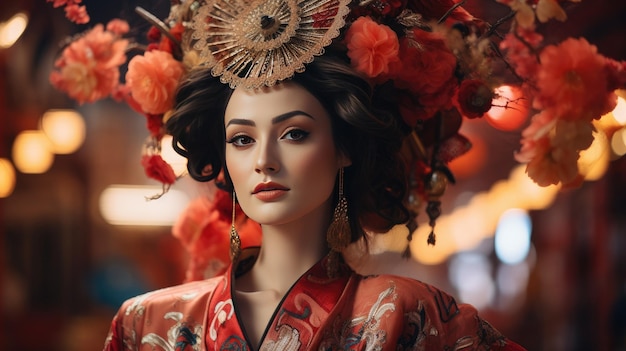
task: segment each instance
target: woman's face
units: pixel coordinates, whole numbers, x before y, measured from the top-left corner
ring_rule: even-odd
[[[318,100],[301,86],[291,82],[284,82],[273,87],[251,91],[237,87],[230,99],[225,112],[226,150],[226,165],[242,209],[251,218],[261,224],[272,225],[286,224],[316,212],[324,211],[330,215],[330,201],[339,167],[348,165],[349,161],[338,153],[333,142],[330,118]]]

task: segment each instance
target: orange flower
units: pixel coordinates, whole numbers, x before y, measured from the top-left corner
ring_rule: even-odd
[[[173,107],[174,93],[179,80],[183,73],[183,68],[181,63],[173,58],[171,54],[161,51],[149,51],[142,56],[138,55],[131,59],[126,76],[126,80],[127,86],[132,90],[132,96],[139,104],[145,113],[154,114],[160,114],[165,112]]]
[[[546,47],[540,54],[540,64],[537,74],[536,86],[538,87],[538,92],[533,102],[534,107],[538,109],[552,108],[559,118],[573,121],[580,119],[589,121],[611,111],[615,104],[615,97],[612,92],[607,90],[609,84],[605,69],[607,62],[605,58],[597,53],[597,48],[589,43],[584,39],[577,39],[569,38],[558,45]]]
[[[179,239],[184,248],[189,252],[190,258],[185,281],[202,280],[223,273],[230,261],[229,254],[230,241],[229,234],[231,223],[232,199],[227,192],[217,190],[212,200],[204,196],[193,200],[179,217],[172,229],[173,236]],[[243,248],[261,245],[261,230],[259,225],[246,217],[237,206],[236,227],[241,239]]]
[[[358,71],[363,73],[370,77],[375,77],[389,72],[389,65],[398,60],[399,44],[397,35],[388,26],[378,24],[369,17],[359,17],[350,27],[347,31],[345,40],[352,66]]]
[[[104,30],[102,25],[97,25],[84,36],[73,42],[65,48],[60,58],[55,62],[55,66],[59,69],[52,72],[50,76],[51,83],[58,89],[65,92],[80,103],[93,102],[109,95],[115,90],[119,83],[119,68],[126,60],[125,52],[129,41],[120,39],[112,33]]]

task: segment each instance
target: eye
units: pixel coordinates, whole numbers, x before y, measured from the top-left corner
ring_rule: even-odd
[[[309,132],[299,129],[292,129],[288,131],[282,136],[282,139],[290,140],[295,141],[300,141],[306,139],[306,138],[309,134]]]
[[[250,137],[245,135],[235,135],[226,141],[227,143],[232,144],[238,147],[241,147],[246,146],[253,143],[254,141],[255,140]]]

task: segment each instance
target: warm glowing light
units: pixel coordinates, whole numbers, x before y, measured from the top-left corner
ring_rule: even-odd
[[[494,239],[496,256],[504,263],[513,265],[524,261],[528,255],[531,244],[530,240],[532,227],[530,217],[526,211],[519,209],[509,209],[503,213],[499,220]]]
[[[519,165],[513,169],[509,178],[512,182],[511,191],[515,191],[518,197],[520,197],[522,205],[521,208],[528,209],[535,209],[539,210],[548,207],[554,200],[561,186],[549,185],[551,186],[542,187],[536,184],[525,172],[526,165]]]
[[[623,97],[619,96],[617,100],[617,104],[616,108],[612,112],[615,119],[619,124],[623,126],[626,125],[626,101]]]
[[[466,135],[470,140],[472,144],[472,148],[466,153],[451,161],[448,166],[457,179],[467,178],[477,173],[482,168],[486,161],[488,152],[485,141],[477,135],[476,136]]]
[[[609,144],[608,139],[605,133],[601,131],[593,132],[594,136],[594,139],[591,145],[588,149],[581,151],[579,160],[578,161],[578,167],[585,180],[592,181],[600,179],[606,172],[608,168],[610,160]]]
[[[25,13],[21,12],[16,14],[7,21],[0,24],[0,48],[8,48],[12,46],[21,36],[26,28],[28,23],[28,17]]]
[[[11,195],[13,191],[15,186],[16,180],[15,170],[12,164],[8,159],[4,158],[0,158],[0,198],[5,198]]]
[[[175,152],[172,146],[172,135],[165,135],[162,139],[162,146],[161,155],[164,160],[171,165],[176,175],[180,175],[187,172],[187,159]]]
[[[622,128],[614,133],[611,139],[611,146],[613,153],[617,156],[622,156],[626,154],[626,128]]]
[[[53,152],[59,154],[69,154],[74,152],[84,143],[86,131],[85,123],[81,115],[77,112],[73,110],[49,110],[42,116],[41,123],[41,128],[51,142]]]
[[[458,207],[452,214],[441,216],[436,223],[435,232],[438,233],[436,246],[427,246],[426,239],[430,230],[427,224],[420,225],[414,234],[411,246],[412,257],[417,261],[426,265],[441,264],[452,255],[464,250],[473,250],[483,239],[492,237],[495,232],[501,215],[506,211],[512,208],[528,209],[543,209],[550,205],[554,200],[560,188],[559,186],[540,187],[529,178],[525,172],[525,165],[519,165],[512,170],[508,179],[496,182],[489,191],[479,193],[473,196],[467,205]]]
[[[171,189],[159,199],[155,200],[147,200],[146,198],[162,192],[161,187],[147,186],[111,185],[103,191],[100,197],[99,204],[101,214],[108,223],[116,225],[147,226],[171,226],[176,220],[179,215],[186,207],[189,201],[188,196],[183,192]]]
[[[495,89],[496,98],[494,98],[492,108],[486,113],[485,118],[490,125],[499,130],[508,131],[516,130],[521,127],[528,118],[529,101],[524,97],[520,88],[515,86],[504,85]]]
[[[12,155],[15,166],[20,172],[37,174],[46,172],[51,166],[54,160],[54,155],[50,150],[50,142],[42,131],[34,130],[29,130],[19,133],[14,142]]]

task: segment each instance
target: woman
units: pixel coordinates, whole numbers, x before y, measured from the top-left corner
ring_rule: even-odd
[[[177,95],[177,109],[166,125],[182,153],[188,158],[190,175],[199,180],[215,179],[224,171],[223,188],[234,193],[244,213],[262,225],[262,247],[239,252],[235,244],[234,263],[223,276],[148,293],[125,302],[114,319],[104,350],[140,349],[213,350],[229,349],[248,350],[453,350],[523,350],[509,341],[478,316],[471,306],[457,304],[452,297],[436,288],[412,279],[388,275],[360,276],[343,262],[339,253],[348,243],[361,239],[365,232],[381,232],[409,220],[409,212],[402,203],[407,185],[400,156],[400,130],[391,111],[384,112],[372,104],[372,94],[369,83],[352,69],[341,54],[328,53],[309,64],[304,72],[270,87],[232,89],[212,76],[208,70],[198,70],[182,83]],[[340,230],[336,230],[342,221],[348,221]],[[336,238],[348,232],[349,238]]]

